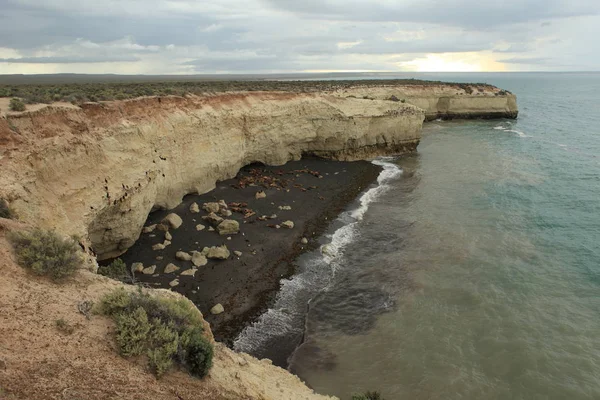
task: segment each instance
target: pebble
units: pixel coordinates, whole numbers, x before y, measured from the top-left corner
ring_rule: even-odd
[[[165,239],[168,241],[172,241],[173,238],[172,237],[171,233],[167,232],[165,234]]]
[[[241,257],[243,253],[240,251],[234,251],[234,253],[237,257]]]
[[[179,285],[179,280],[177,279],[175,279],[169,283],[170,288],[171,287],[174,287]]]
[[[267,197],[266,193],[264,191],[260,191],[255,194],[255,199],[262,199]]]
[[[304,237],[304,238],[301,239],[301,243],[304,244],[308,244],[308,239]]]
[[[143,274],[148,275],[152,275],[154,274],[156,269],[156,265],[152,265],[152,266],[145,268],[142,271]]]
[[[224,312],[224,308],[222,304],[218,303],[220,304],[217,304],[213,307],[211,308],[210,313],[214,315],[218,315]]]
[[[197,226],[196,224],[196,229],[197,231],[201,231],[207,228],[206,227],[206,226],[202,224],[198,224]]]
[[[179,267],[171,263],[169,263],[165,268],[164,272],[165,274],[169,274],[174,272],[180,269]]]

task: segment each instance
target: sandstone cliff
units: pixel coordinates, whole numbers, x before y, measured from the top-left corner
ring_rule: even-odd
[[[425,111],[427,121],[440,118],[444,119],[499,118],[515,118],[519,115],[515,95],[499,88],[490,85],[452,84],[444,84],[424,86],[418,85],[380,85],[374,84],[334,91],[333,94],[340,96],[382,100],[388,100],[393,99],[417,106]]]
[[[0,161],[0,195],[8,199],[21,219],[79,236],[91,246],[100,259],[118,256],[135,242],[150,211],[154,208],[171,208],[179,204],[183,196],[190,193],[204,193],[214,188],[215,182],[234,176],[241,167],[253,162],[279,165],[307,154],[342,160],[362,159],[382,154],[397,154],[416,150],[424,115],[416,106],[386,101],[369,101],[311,94],[267,93],[241,93],[189,98],[150,98],[101,104],[87,104],[78,110],[49,108],[4,119],[3,139],[6,143]]]

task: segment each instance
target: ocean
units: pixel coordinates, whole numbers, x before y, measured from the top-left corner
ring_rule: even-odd
[[[318,392],[348,399],[353,393],[376,390],[386,399],[600,399],[600,73],[508,73],[504,74],[422,74],[416,78],[493,84],[518,95],[519,120],[467,121],[438,121],[426,123],[417,154],[373,161],[384,167],[378,181],[341,215],[321,239],[321,249],[299,257],[297,275],[282,281],[282,288],[272,308],[238,337],[234,347],[261,357],[275,342],[302,341],[289,360],[288,368]]]

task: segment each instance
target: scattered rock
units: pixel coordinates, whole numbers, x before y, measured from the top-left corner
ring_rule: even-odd
[[[224,312],[224,308],[222,304],[218,303],[220,304],[218,304],[211,308],[210,312],[214,315],[218,315]]]
[[[167,224],[161,223],[156,226],[156,229],[160,231],[164,231],[165,232],[169,230],[169,225]]]
[[[169,263],[165,268],[164,272],[165,274],[169,274],[174,272],[180,269],[179,267],[171,263]]]
[[[135,263],[133,263],[131,267],[131,271],[134,273],[138,273],[143,272],[144,268],[143,263],[137,262]]]
[[[194,266],[198,267],[205,266],[208,262],[208,261],[205,255],[200,252],[194,252],[192,256],[192,260],[191,260]]]
[[[231,210],[226,209],[222,209],[220,212],[220,215],[224,217],[229,217],[233,214]]]
[[[191,213],[195,214],[200,212],[200,209],[198,204],[194,202],[194,203],[191,204],[189,209]]]
[[[165,247],[165,248],[171,245],[171,241],[167,240],[166,239],[163,243],[163,244]]]
[[[152,265],[152,266],[145,268],[142,271],[143,274],[148,275],[153,275],[155,273],[156,269],[156,265]]]
[[[212,227],[209,227],[208,231],[213,232],[216,230],[211,226]]]
[[[294,228],[294,222],[289,220],[282,223],[281,226],[285,228],[290,229]]]
[[[220,223],[224,221],[224,219],[213,212],[211,212],[208,216],[204,216],[203,219],[205,219],[210,225],[215,226],[219,225]]]
[[[157,256],[156,259],[158,261],[160,261],[164,259],[164,257],[162,256]]]
[[[180,274],[182,276],[195,276],[195,274],[197,271],[197,269],[196,268],[192,268],[185,271]]]
[[[281,210],[285,210],[287,211],[292,210],[292,207],[290,206],[279,206],[278,208]]]
[[[228,207],[227,203],[223,200],[219,200],[219,202],[218,203],[221,209],[228,209]]]
[[[173,229],[177,229],[182,225],[183,221],[181,217],[174,213],[171,213],[164,218],[162,222],[163,224],[165,223]]]
[[[163,250],[165,249],[165,245],[161,243],[157,244],[156,244],[152,246],[152,249],[156,251],[159,250]]]
[[[240,225],[239,227],[239,222],[234,220],[224,220],[217,226],[217,230],[220,235],[228,235],[235,234],[239,233]]]
[[[267,197],[266,193],[264,191],[260,191],[255,194],[255,198],[258,199],[262,199]]]
[[[157,225],[155,224],[143,228],[143,233],[150,233],[154,231],[156,229]]]
[[[196,229],[197,231],[201,231],[207,228],[206,227],[206,226],[201,224],[197,224],[199,225],[196,225]]]
[[[177,279],[175,279],[169,283],[170,288],[171,287],[175,287],[179,285],[179,280]]]
[[[165,239],[168,241],[172,241],[172,236],[170,232],[169,234],[168,230],[165,234]]]
[[[237,257],[241,257],[243,253],[240,251],[234,251],[234,253]]]
[[[210,202],[208,203],[204,203],[203,208],[206,211],[210,213],[215,213],[219,212],[220,208],[220,207],[219,203],[215,202]]]
[[[308,244],[309,242],[307,238],[303,237],[301,240],[301,243],[304,244]]]
[[[224,246],[217,246],[209,248],[206,254],[206,258],[211,259],[219,259],[224,260],[229,258],[230,256],[230,252],[227,247],[228,246],[222,245]]]
[[[188,261],[192,260],[192,255],[189,254],[189,253],[181,251],[178,251],[176,254],[176,258],[183,261]]]

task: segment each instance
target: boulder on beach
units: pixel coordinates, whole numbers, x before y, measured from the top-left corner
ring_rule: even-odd
[[[166,232],[168,231],[170,226],[166,223],[161,223],[156,225],[156,229],[160,231]]]
[[[209,203],[204,203],[203,208],[206,212],[212,213],[216,213],[219,212],[220,208],[220,207],[219,203],[215,202],[207,202]]]
[[[239,233],[240,226],[238,221],[232,220],[224,220],[217,226],[217,230],[220,235],[228,235],[235,234]]]
[[[164,272],[165,274],[169,274],[174,272],[180,269],[179,267],[171,263],[169,263],[165,268]]]
[[[181,251],[178,251],[176,254],[176,258],[183,261],[188,261],[192,260],[192,256],[189,253]]]
[[[224,308],[222,304],[219,303],[211,308],[210,312],[214,315],[218,315],[224,312]]]
[[[158,225],[154,224],[143,228],[143,233],[150,233],[154,231]]]
[[[182,272],[180,275],[183,276],[195,276],[195,274],[197,271],[197,269],[196,268],[192,268]]]
[[[233,214],[231,210],[225,209],[221,209],[219,213],[222,217],[229,217]]]
[[[207,228],[206,227],[206,226],[202,224],[198,224],[197,226],[196,224],[196,229],[197,231],[201,231]]]
[[[153,244],[152,249],[156,251],[160,250],[164,250],[166,246],[163,244],[161,243],[159,243],[154,245]]]
[[[255,194],[255,199],[262,199],[267,197],[266,193],[264,191],[260,191]]]
[[[191,213],[195,214],[200,212],[200,209],[198,204],[194,202],[194,203],[191,204],[189,209]]]
[[[295,228],[294,227],[294,222],[289,220],[282,223],[281,226],[282,227],[289,229]]]
[[[143,263],[137,262],[132,264],[131,269],[132,273],[139,273],[143,272],[144,268]]]
[[[213,212],[211,212],[208,216],[204,216],[203,219],[207,221],[210,225],[215,226],[219,225],[224,219]]]
[[[205,255],[207,259],[219,259],[224,260],[229,258],[230,256],[230,252],[226,245],[222,245],[224,246],[206,247],[204,248],[201,254]]]
[[[169,283],[170,288],[171,287],[174,287],[179,285],[179,280],[177,279],[175,279]]]
[[[163,225],[164,224],[166,223],[169,227],[173,229],[177,229],[181,226],[183,222],[182,218],[178,215],[174,213],[172,213],[168,215],[162,220]]]
[[[153,275],[155,272],[157,267],[155,266],[157,265],[153,265],[149,267],[143,269],[142,272],[145,275]]]
[[[192,254],[192,258],[191,260],[194,266],[199,267],[207,265],[208,261],[205,255],[200,252],[195,252]]]
[[[167,231],[165,234],[165,240],[170,241],[172,241],[173,237],[172,238],[172,234]]]
[[[308,244],[309,242],[307,238],[303,237],[301,240],[301,243],[304,244]]]
[[[240,251],[234,251],[234,253],[237,257],[241,257],[243,253]]]
[[[223,200],[219,200],[219,202],[218,203],[221,209],[221,210],[226,209],[228,209],[228,207],[227,203]]]

